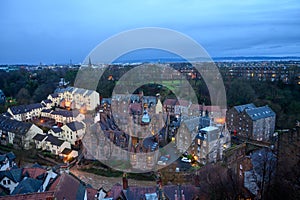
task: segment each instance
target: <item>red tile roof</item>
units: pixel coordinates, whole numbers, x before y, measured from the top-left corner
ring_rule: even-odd
[[[4,196],[0,197],[0,199],[7,200],[54,200],[54,192],[52,191],[48,191],[46,192],[36,193],[24,194],[16,195]]]
[[[46,173],[47,171],[45,169],[39,168],[24,168],[22,173],[23,177],[25,174],[28,174],[30,178],[36,179],[37,177],[41,175]]]
[[[87,200],[94,200],[96,195],[98,191],[96,189],[92,188],[88,188],[86,189],[87,191]]]

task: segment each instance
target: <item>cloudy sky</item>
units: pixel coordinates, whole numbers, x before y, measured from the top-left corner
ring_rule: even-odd
[[[210,56],[214,57],[233,56],[300,56],[300,0],[183,0],[128,0],[124,1],[116,0],[45,0],[41,1],[31,0],[0,0],[0,64],[9,63],[29,63],[36,64],[40,62],[49,64],[58,63],[67,63],[72,59],[73,63],[81,63],[93,48],[106,39],[125,30],[144,27],[160,27],[172,29],[187,35],[195,40],[206,49]]]

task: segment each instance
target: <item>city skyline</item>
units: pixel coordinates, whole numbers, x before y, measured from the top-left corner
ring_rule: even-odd
[[[255,0],[241,2],[233,0],[227,1],[213,1],[209,2],[203,1],[145,1],[141,2],[134,0],[123,2],[111,1],[107,2],[99,1],[44,1],[38,2],[30,0],[25,2],[17,0],[11,1],[1,1],[0,16],[0,25],[2,29],[2,36],[0,40],[1,51],[0,56],[0,64],[36,64],[40,62],[50,64],[74,62],[78,63],[82,62],[92,49],[107,38],[126,30],[145,27],[161,27],[175,30],[187,35],[199,43],[213,57],[260,56],[300,56],[300,38],[299,19],[300,2],[295,0],[285,1],[281,0],[274,2],[270,0],[259,1]]]

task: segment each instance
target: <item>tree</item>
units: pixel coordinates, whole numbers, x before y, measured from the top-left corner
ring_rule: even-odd
[[[19,104],[28,104],[30,101],[31,97],[29,91],[25,88],[21,88],[17,94],[16,97]]]

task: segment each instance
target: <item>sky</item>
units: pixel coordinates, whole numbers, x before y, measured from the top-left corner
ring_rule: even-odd
[[[189,0],[104,0],[43,0],[39,1],[33,0],[0,0],[0,64],[36,64],[40,63],[49,64],[70,63],[79,63],[100,43],[112,36],[126,30],[145,27],[161,27],[175,30],[187,35],[199,43],[212,57],[253,56],[300,56],[300,0]]]

